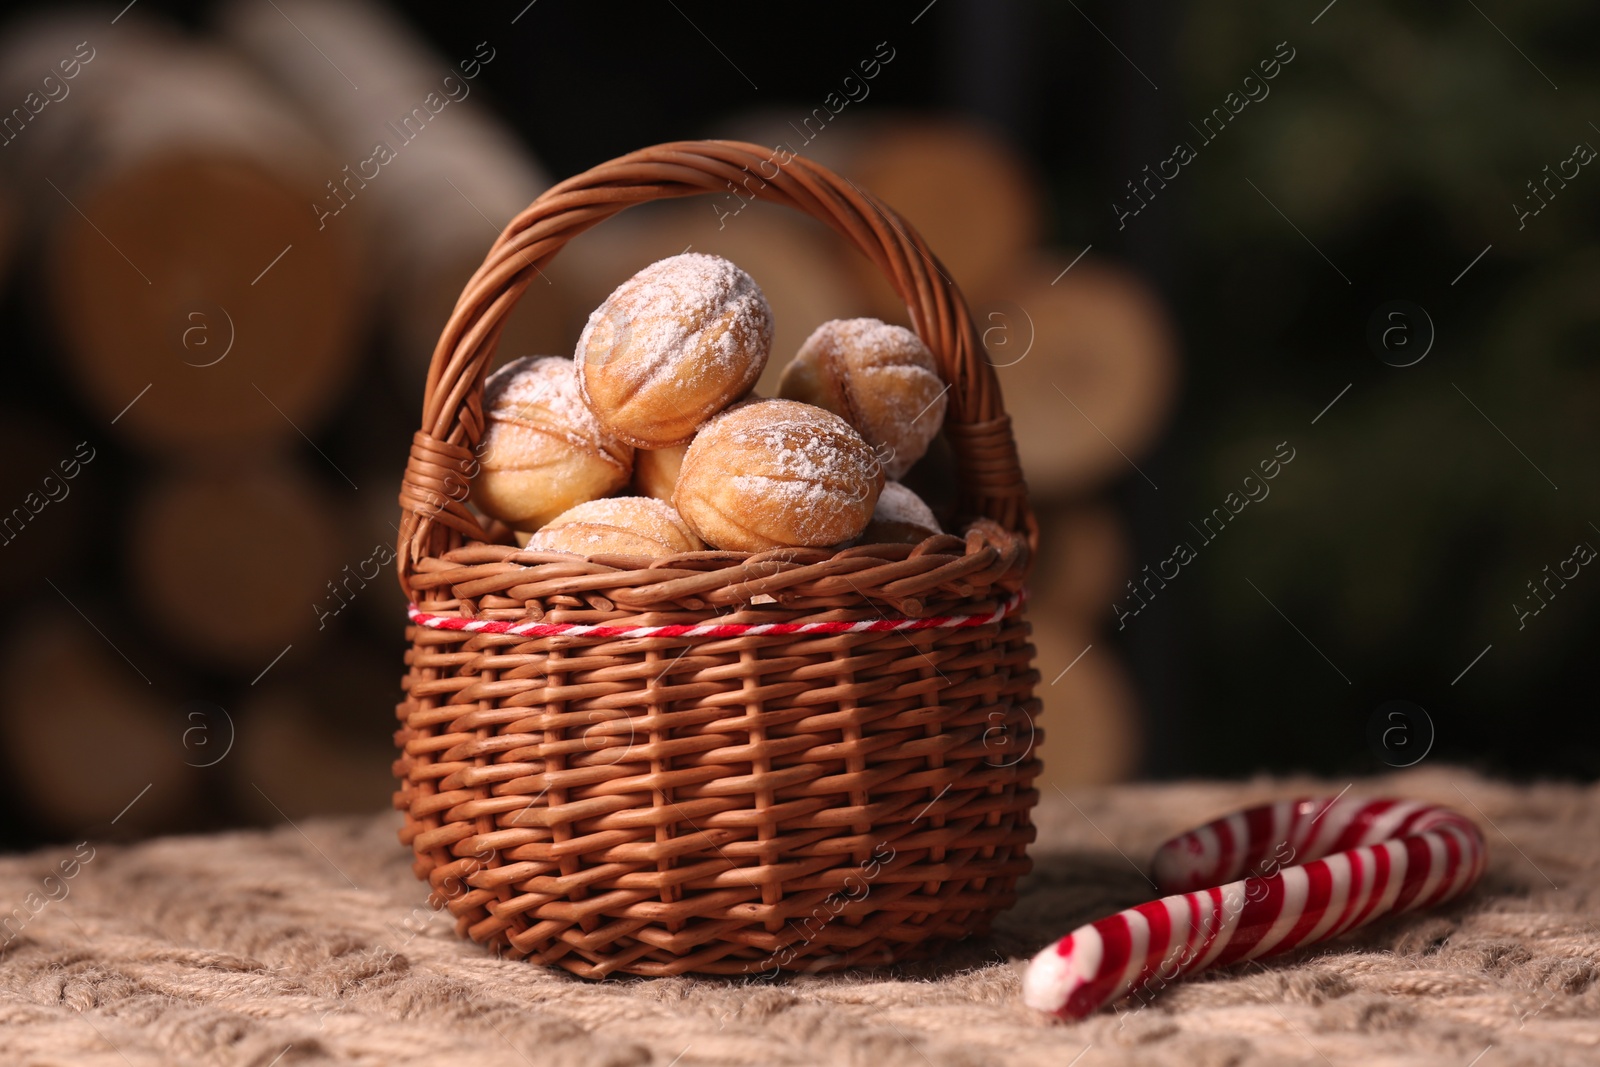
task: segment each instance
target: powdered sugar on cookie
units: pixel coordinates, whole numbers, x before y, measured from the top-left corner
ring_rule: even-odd
[[[703,547],[699,539],[670,504],[650,497],[616,497],[589,501],[575,506],[553,519],[529,539],[527,548],[531,550],[562,551],[585,555],[608,553],[642,555],[655,557],[696,550]]]
[[[701,422],[750,390],[764,367],[771,344],[773,321],[770,307],[753,278],[721,257],[690,253],[665,259],[649,266],[618,287],[591,315],[576,346],[582,396],[605,425],[636,446],[658,448],[688,440]]]
[[[924,453],[941,426],[947,403],[946,389],[932,354],[917,335],[904,327],[868,318],[824,322],[810,335],[784,373],[779,388],[783,397],[821,406],[845,418],[884,459],[885,472],[892,478],[902,476]]]
[[[535,528],[573,504],[621,489],[631,474],[633,449],[607,432],[579,397],[576,365],[563,357],[524,357],[507,364],[489,378],[485,387],[485,433],[478,450],[479,470],[472,487],[473,499],[484,512],[521,529]]]
[[[674,499],[682,515],[703,538],[717,547],[757,550],[784,545],[828,546],[858,536],[870,518],[882,479],[876,459],[863,440],[839,417],[814,406],[781,400],[769,400],[746,405],[723,414],[704,427],[687,452]]]
[[[885,484],[876,504],[873,515],[873,522],[898,523],[925,529],[935,533],[941,532],[940,525],[930,508],[910,489],[898,482],[891,481]]]
[[[599,438],[603,433],[600,423],[582,399],[576,364],[572,360],[557,356],[527,356],[507,363],[490,376],[485,384],[484,405],[485,412],[507,421],[528,421],[530,408],[541,408],[575,431]]]

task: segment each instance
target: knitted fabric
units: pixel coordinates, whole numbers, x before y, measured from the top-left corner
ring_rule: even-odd
[[[1142,866],[1162,839],[1236,808],[1293,795],[1335,795],[1348,782],[1287,779],[1043,790],[1034,872],[992,935],[951,946],[930,959],[888,970],[743,981],[712,978],[581,980],[564,972],[498,958],[455,936],[449,916],[429,911],[395,835],[395,816],[309,820],[271,830],[54,849],[0,859],[0,942],[0,1064],[215,1064],[287,1067],[303,1064],[574,1065],[846,1064],[867,1067],[939,1067],[986,1064],[1176,1067],[1341,1064],[1453,1067],[1600,1063],[1600,787],[1507,784],[1436,766],[1353,783],[1350,795],[1397,795],[1444,803],[1478,821],[1489,841],[1490,865],[1479,887],[1441,911],[1387,919],[1331,944],[1178,983],[1069,1027],[1031,1013],[1018,998],[1020,960],[1076,925],[1155,896]]]

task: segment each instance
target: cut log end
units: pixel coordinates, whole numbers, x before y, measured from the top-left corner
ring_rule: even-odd
[[[77,200],[83,215],[64,216],[51,242],[51,285],[55,313],[75,374],[85,392],[124,436],[157,450],[194,452],[226,442],[293,438],[326,413],[354,364],[363,302],[350,235],[330,229],[320,233],[307,191],[243,158],[186,153],[158,156],[99,179]]]

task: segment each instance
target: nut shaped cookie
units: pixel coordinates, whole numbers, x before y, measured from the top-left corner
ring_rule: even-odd
[[[659,557],[700,550],[705,547],[669,503],[649,497],[617,497],[588,501],[567,510],[530,537],[525,547],[531,551],[559,551],[582,555],[615,554]]]
[[[937,519],[926,503],[911,490],[899,482],[886,482],[875,506],[873,515],[860,540],[864,544],[897,543],[919,543],[929,537],[942,532]]]
[[[825,547],[849,541],[862,533],[871,517],[884,481],[881,466],[864,440],[841,417],[811,405],[781,399],[759,401],[739,406],[708,423],[695,437],[686,454],[674,494],[674,504],[687,523],[707,543],[721,549],[757,551],[786,546]]]
[[[824,322],[810,335],[781,376],[779,392],[782,397],[820,406],[846,419],[877,452],[889,479],[898,479],[921,457],[941,428],[947,403],[946,388],[931,352],[912,330],[868,318]]]
[[[580,397],[576,365],[564,357],[523,357],[504,366],[487,379],[484,400],[486,429],[478,454],[479,469],[472,483],[471,498],[483,512],[517,529],[536,529],[576,503],[607,495],[626,485],[631,473],[634,449],[605,431]]]
[[[583,397],[606,429],[631,446],[661,448],[686,442],[706,420],[751,390],[765,367],[772,341],[773,317],[765,297],[748,274],[721,257],[693,253],[671,257],[648,266],[618,287],[591,315],[579,339],[576,351]]]

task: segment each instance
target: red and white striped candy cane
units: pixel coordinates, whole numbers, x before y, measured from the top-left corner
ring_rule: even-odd
[[[1286,951],[1332,938],[1380,917],[1441,903],[1465,893],[1480,877],[1486,860],[1485,842],[1475,823],[1443,807],[1395,799],[1361,800],[1288,800],[1239,812],[1172,839],[1157,849],[1152,870],[1159,888],[1176,893],[1080,927],[1033,957],[1023,980],[1023,996],[1029,1006],[1069,1019],[1081,1018],[1125,996],[1201,970]]]

